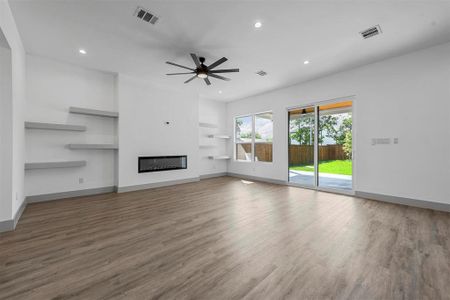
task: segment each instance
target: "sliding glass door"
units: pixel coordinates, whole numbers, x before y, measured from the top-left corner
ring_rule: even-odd
[[[288,111],[289,127],[289,182],[303,186],[324,188],[329,189],[352,190],[352,116],[352,101],[340,101],[331,103],[321,104],[293,109]]]

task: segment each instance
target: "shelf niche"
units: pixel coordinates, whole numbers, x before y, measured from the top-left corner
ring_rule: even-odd
[[[50,130],[71,131],[86,131],[86,126],[80,125],[61,124],[53,123],[33,122],[25,122],[25,128],[28,129]]]
[[[67,144],[68,148],[74,150],[116,150],[118,149],[118,145],[114,144]]]
[[[224,155],[220,155],[222,156],[208,156],[209,159],[216,160],[226,160],[230,159],[230,156]]]
[[[112,111],[108,111],[92,109],[76,107],[70,107],[69,110],[70,113],[78,114],[96,116],[103,117],[118,118],[120,113]]]
[[[62,168],[81,167],[86,166],[87,162],[84,160],[80,160],[82,161],[63,161],[43,162],[35,162],[25,163],[25,170],[44,169],[58,168]]]

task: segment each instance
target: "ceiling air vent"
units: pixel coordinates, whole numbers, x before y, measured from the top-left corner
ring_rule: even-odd
[[[137,8],[134,14],[135,16],[145,22],[150,23],[154,25],[159,19],[156,15],[145,9],[141,7],[137,7]]]
[[[262,70],[259,71],[257,71],[256,74],[262,76],[266,76],[267,74],[268,73]]]
[[[366,39],[379,34],[382,33],[381,29],[379,25],[376,25],[376,26],[369,28],[361,32],[360,33],[363,38]]]

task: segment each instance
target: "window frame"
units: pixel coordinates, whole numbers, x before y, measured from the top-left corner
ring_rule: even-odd
[[[240,115],[233,117],[234,126],[233,124],[234,129],[233,136],[233,161],[237,162],[252,163],[273,164],[273,156],[274,134],[274,129],[272,126],[272,161],[265,161],[255,160],[255,144],[258,144],[255,142],[256,130],[256,115],[266,114],[270,113],[272,116],[272,123],[274,123],[273,114],[274,116],[272,109],[267,111],[263,111],[259,112]],[[236,145],[244,143],[237,142],[236,129],[236,120],[244,117],[251,117],[252,122],[251,155],[251,160],[242,160],[236,158]]]
[[[234,130],[233,135],[234,139],[233,148],[233,160],[239,162],[243,162],[250,163],[253,161],[254,157],[254,116],[251,114],[244,114],[246,115],[242,115],[234,117]],[[252,126],[250,145],[251,143],[251,159],[249,160],[237,159],[237,155],[236,146],[238,144],[248,144],[248,142],[245,143],[241,142],[237,142],[237,138],[236,131],[237,127],[236,124],[237,119],[241,118],[245,118],[246,117],[251,117]]]

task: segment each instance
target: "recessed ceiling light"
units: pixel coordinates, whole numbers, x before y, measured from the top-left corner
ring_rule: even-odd
[[[222,91],[220,90],[217,92],[220,94],[222,94]]]
[[[305,66],[307,64],[309,64],[309,62],[310,61],[306,60],[304,62]]]
[[[254,25],[255,28],[260,28],[262,25],[262,23],[258,21],[258,23],[257,21]]]
[[[79,49],[79,53],[84,55],[87,54],[86,50],[82,49]]]

